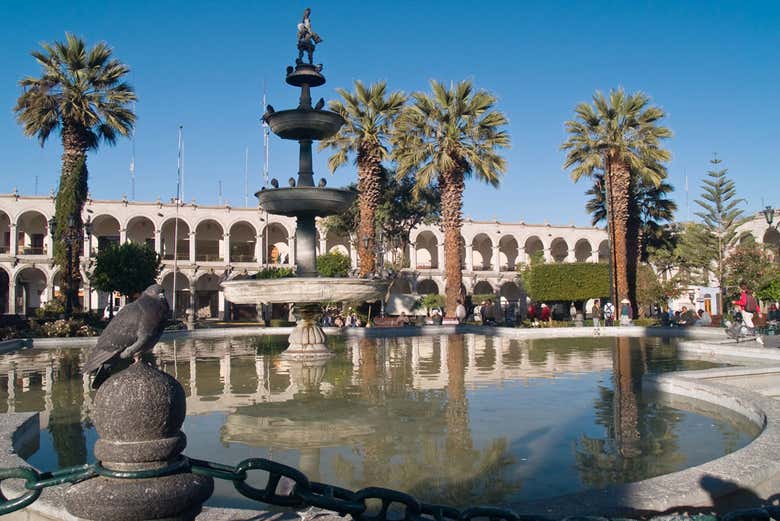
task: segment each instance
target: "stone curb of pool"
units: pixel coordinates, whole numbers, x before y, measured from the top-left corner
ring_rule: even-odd
[[[445,325],[439,326],[371,328],[323,328],[328,335],[340,335],[350,337],[398,337],[464,333],[482,334],[521,339],[554,338],[573,338],[591,336],[594,330],[588,327],[540,328],[524,328],[490,327],[466,325]],[[618,326],[599,329],[599,335],[605,337],[628,336],[634,337],[645,336],[666,336],[708,339],[724,339],[723,329],[717,328],[649,328],[633,326],[623,327]],[[293,327],[255,327],[213,328],[164,332],[161,341],[178,339],[281,335],[288,335],[293,331]],[[98,337],[73,337],[71,338],[29,338],[0,341],[0,354],[33,347],[37,348],[90,346],[96,343]]]
[[[586,513],[604,516],[625,514],[627,508],[638,511],[664,511],[681,506],[707,506],[714,499],[730,494],[739,488],[757,491],[777,492],[780,463],[776,457],[780,449],[780,402],[750,391],[712,381],[712,379],[762,373],[780,374],[780,352],[746,347],[746,343],[734,344],[698,341],[679,343],[682,354],[713,356],[719,359],[757,359],[776,362],[774,367],[752,368],[734,367],[646,376],[643,380],[643,388],[691,398],[724,407],[763,428],[758,437],[742,449],[698,466],[637,482],[530,502],[517,507],[518,511],[557,517]],[[0,467],[25,466],[26,462],[16,454],[27,444],[35,443],[40,430],[37,413],[8,413],[0,415]],[[78,520],[64,511],[65,486],[46,488],[39,500],[24,511],[10,514],[6,520]],[[199,521],[246,521],[272,516],[269,512],[252,510],[206,507],[198,517]],[[2,483],[2,492],[8,497],[15,497],[24,492],[21,482],[9,480]],[[458,332],[490,333],[486,329],[503,330],[503,336],[518,337],[509,329],[460,326]],[[708,492],[700,486],[692,489],[691,484],[701,484],[703,477],[718,485]],[[454,331],[452,326],[426,328],[426,334],[442,328],[444,333]],[[634,329],[643,332],[644,328],[612,328],[625,332]],[[291,512],[289,519],[304,519]],[[208,336],[224,336],[226,331],[218,330],[221,334]],[[257,334],[257,329],[252,327],[252,334]],[[524,334],[519,338],[531,338]]]

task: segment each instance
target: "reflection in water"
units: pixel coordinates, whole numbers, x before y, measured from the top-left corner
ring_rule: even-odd
[[[596,338],[525,341],[469,335],[383,339],[329,339],[336,357],[311,364],[280,359],[285,339],[217,339],[176,341],[158,344],[147,360],[178,378],[186,391],[188,416],[184,426],[190,456],[232,463],[248,457],[266,457],[301,468],[310,478],[354,489],[370,485],[403,489],[426,501],[462,506],[475,503],[511,506],[523,501],[574,492],[585,488],[636,480],[697,464],[743,446],[755,433],[748,427],[679,410],[642,396],[640,378],[644,373],[709,366],[702,362],[676,360],[674,346],[654,339]],[[0,357],[0,407],[8,411],[41,411],[41,448],[28,461],[47,469],[91,460],[95,434],[88,421],[93,396],[87,379],[79,373],[83,358],[78,350],[31,350]],[[218,483],[211,505],[251,505],[234,492],[229,484]]]

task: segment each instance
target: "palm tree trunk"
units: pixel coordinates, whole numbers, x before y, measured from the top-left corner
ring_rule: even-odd
[[[630,185],[630,170],[623,162],[616,158],[611,158],[608,165],[610,207],[610,228],[612,232],[612,239],[611,243],[613,264],[612,268],[613,272],[616,311],[619,311],[619,302],[625,298],[629,298],[628,269],[628,232]]]
[[[79,284],[81,280],[80,264],[79,260],[83,245],[83,227],[81,215],[87,196],[87,184],[88,172],[86,164],[86,153],[88,146],[87,130],[79,125],[64,123],[62,129],[62,139],[63,149],[60,185],[56,200],[55,212],[56,228],[55,233],[54,252],[55,260],[64,274],[64,291],[66,299],[66,308],[69,312],[76,303]],[[65,238],[70,238],[70,245],[66,244]]]
[[[375,272],[376,268],[376,232],[375,217],[376,209],[380,203],[382,192],[381,161],[374,150],[360,150],[357,157],[358,171],[358,201],[360,214],[358,240],[359,273],[361,277],[366,277]]]
[[[454,317],[458,300],[461,296],[462,278],[462,270],[460,250],[461,246],[462,208],[462,199],[465,185],[462,171],[441,172],[439,180],[441,196],[441,220],[444,234],[445,272],[446,281],[445,285],[446,309],[446,317]]]
[[[632,196],[633,191],[630,187],[629,202],[629,212],[627,226],[627,270],[628,298],[631,302],[635,317],[638,307],[637,296],[637,279],[638,267],[642,251],[642,232],[639,211],[635,197]]]

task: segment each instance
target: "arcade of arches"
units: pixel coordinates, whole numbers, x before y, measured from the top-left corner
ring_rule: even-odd
[[[162,256],[164,268],[160,279],[172,304],[175,296],[177,314],[190,309],[200,318],[236,315],[220,290],[220,281],[250,276],[267,265],[295,265],[296,240],[294,219],[266,214],[257,208],[202,206],[191,203],[178,206],[160,202],[97,201],[89,199],[82,218],[91,222],[90,233],[84,237],[86,255],[82,259],[84,285],[79,292],[79,301],[91,310],[103,309],[110,297],[90,288],[87,272],[90,268],[89,258],[108,245],[127,242],[149,245]],[[538,256],[549,262],[607,262],[608,248],[606,233],[598,228],[465,220],[463,224],[460,255],[463,268],[463,281],[465,294],[493,294],[511,301],[521,299],[522,292],[516,281],[516,268]],[[50,197],[26,197],[0,194],[0,313],[27,314],[59,293],[59,278],[51,260],[52,244],[48,223],[54,212],[54,200]],[[422,225],[411,232],[409,247],[385,252],[384,262],[403,268],[391,291],[400,294],[443,293],[445,284],[443,234],[437,226]],[[338,251],[350,257],[353,267],[358,267],[354,236],[341,236],[320,227],[317,244],[318,252]],[[780,261],[780,231],[768,228],[759,213],[743,230],[758,242],[772,245]]]

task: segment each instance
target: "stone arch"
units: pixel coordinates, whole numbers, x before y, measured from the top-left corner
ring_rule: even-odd
[[[756,240],[752,233],[748,232],[744,232],[739,236],[738,243],[741,245],[752,244],[756,242]]]
[[[591,259],[592,251],[592,247],[590,243],[587,239],[582,238],[578,240],[575,244],[575,257],[577,262],[587,262]]]
[[[51,295],[47,295],[47,285],[48,281],[47,274],[42,270],[34,266],[25,266],[18,270],[15,274],[14,278],[16,301],[13,305],[14,313],[28,315],[32,313],[44,303],[51,298]]]
[[[222,262],[224,259],[223,253],[224,239],[224,230],[221,223],[214,219],[206,218],[199,221],[195,228],[195,260],[198,262]]]
[[[337,233],[332,230],[328,230],[325,236],[326,248],[326,252],[329,253],[338,252],[350,258],[351,250],[351,246],[349,237]]]
[[[16,231],[17,237],[10,240],[17,240],[17,250],[19,255],[44,255],[48,254],[45,240],[46,236],[49,232],[48,222],[45,215],[41,212],[36,210],[27,210],[20,214],[16,220]]]
[[[179,270],[176,274],[176,289],[175,293],[176,297],[175,312],[175,316],[179,317],[183,316],[190,305],[190,283],[188,277]],[[173,292],[174,280],[174,272],[170,271],[162,275],[161,284],[165,291],[165,295],[169,305],[173,310],[174,290]]]
[[[494,294],[494,288],[489,282],[485,280],[481,280],[475,284],[472,290],[472,295],[479,295]]]
[[[10,227],[11,222],[10,215],[4,211],[0,209],[0,255],[9,254],[12,246],[10,232],[11,228]]]
[[[609,261],[609,257],[610,253],[608,240],[604,240],[599,243],[598,254],[598,261],[601,262],[606,263]]]
[[[163,222],[161,228],[161,246],[163,259],[168,260],[174,260],[174,253],[179,260],[189,260],[190,228],[184,219],[172,217]]]
[[[390,289],[390,293],[397,294],[412,294],[412,286],[411,282],[407,279],[403,278],[396,278],[391,284]]]
[[[499,291],[500,292],[500,296],[511,302],[519,301],[522,297],[522,292],[518,284],[513,281],[507,281],[502,284]]]
[[[440,294],[441,292],[439,286],[435,280],[431,279],[423,279],[416,282],[416,292],[421,295],[432,294]]]
[[[438,250],[438,240],[435,234],[427,229],[418,234],[415,240],[415,245],[417,264],[414,268],[418,269],[435,269],[439,267]]]
[[[127,237],[127,241],[139,245],[145,245],[153,249],[155,248],[155,223],[147,216],[140,215],[131,217],[127,222],[125,226]]]
[[[771,254],[776,261],[780,262],[780,231],[775,228],[768,228],[764,234],[762,239],[762,243],[769,249]]]
[[[519,252],[518,243],[515,237],[511,235],[503,235],[499,241],[499,262],[501,271],[515,271],[519,258]]]
[[[541,239],[537,236],[531,236],[526,239],[524,246],[525,251],[529,264],[532,258],[538,256],[544,256],[544,244]]]
[[[257,262],[255,251],[256,251],[257,233],[256,229],[252,224],[247,221],[236,221],[229,227],[229,245],[230,259],[231,263],[236,262]]]
[[[10,313],[11,303],[9,303],[10,291],[10,280],[11,280],[9,272],[0,265],[0,315],[6,314]]]
[[[472,240],[472,263],[474,271],[488,271],[492,270],[493,252],[493,240],[485,233],[477,233]]]
[[[90,257],[111,246],[119,245],[120,240],[120,224],[117,218],[109,214],[101,214],[91,218],[90,254]]]
[[[266,255],[267,263],[272,264],[292,264],[294,260],[290,258],[289,235],[287,228],[280,223],[270,223],[265,227],[266,241]]]
[[[560,263],[565,262],[568,256],[568,245],[565,239],[558,237],[551,242],[550,249],[550,255],[555,263]]]
[[[200,275],[195,282],[195,309],[196,317],[200,319],[214,318],[219,316],[219,298],[220,284],[221,280],[220,276],[212,272],[208,272]]]

